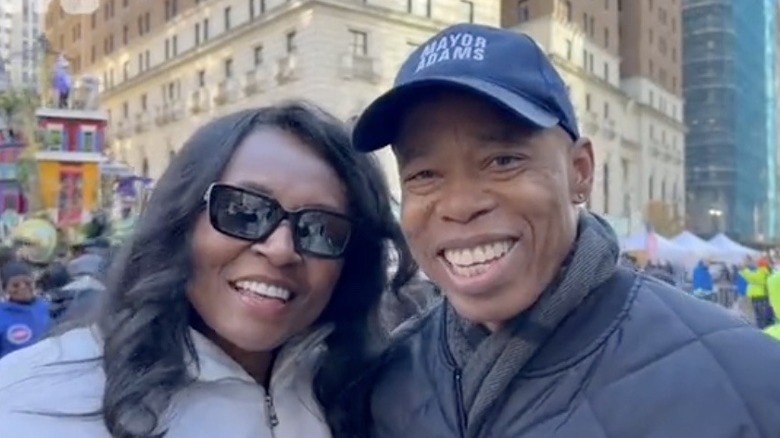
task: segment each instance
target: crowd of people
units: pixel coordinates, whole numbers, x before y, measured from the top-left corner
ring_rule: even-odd
[[[619,242],[608,222],[585,208],[595,181],[594,143],[580,133],[567,87],[540,46],[528,36],[487,26],[460,24],[446,28],[415,50],[403,64],[391,89],[368,106],[352,127],[310,102],[292,101],[244,110],[210,120],[187,140],[157,183],[134,231],[116,255],[95,315],[0,359],[0,436],[19,438],[200,438],[225,437],[290,438],[484,438],[491,437],[776,438],[780,433],[780,343],[726,310],[621,264]],[[371,153],[390,144],[396,157],[403,196],[398,220],[380,165]],[[30,277],[11,288],[33,288]],[[24,271],[8,270],[11,281]]]
[[[747,258],[740,266],[702,260],[690,271],[670,263],[648,262],[642,267],[635,258],[623,253],[621,258],[625,266],[640,270],[652,277],[674,286],[699,298],[715,302],[736,312],[767,333],[780,340],[780,264],[771,257]]]
[[[60,255],[50,262],[31,261],[26,255],[27,243],[18,244],[5,248],[0,258],[0,334],[4,334],[0,340],[0,358],[19,349],[32,345],[68,321],[75,322],[89,317],[98,308],[101,294],[105,290],[104,279],[109,262],[107,255],[109,244],[103,238],[75,244],[67,253]]]

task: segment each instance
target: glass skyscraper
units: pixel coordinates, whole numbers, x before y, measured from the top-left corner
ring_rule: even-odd
[[[685,120],[689,130],[686,137],[686,178],[689,227],[698,233],[711,234],[723,231],[744,240],[775,240],[778,236],[777,160],[777,92],[776,88],[777,50],[777,0],[685,0],[683,6],[683,73],[685,105]]]

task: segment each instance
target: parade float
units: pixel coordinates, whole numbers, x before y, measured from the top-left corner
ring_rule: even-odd
[[[0,110],[3,114],[0,127],[0,239],[4,245],[27,245],[35,248],[33,257],[37,260],[53,256],[51,238],[53,229],[59,243],[55,246],[76,244],[94,236],[90,225],[106,218],[105,237],[119,244],[132,230],[149,192],[151,181],[137,176],[124,164],[111,161],[107,136],[108,115],[99,108],[98,79],[93,77],[83,77],[76,81],[71,78],[68,61],[59,53],[52,71],[51,86],[44,95],[25,96],[20,100],[18,92],[6,90],[0,94]]]
[[[97,107],[97,85],[92,78],[83,78],[81,86],[72,91],[66,62],[61,56],[54,74],[54,84],[57,94],[56,107],[41,107],[35,113],[37,129],[34,163],[35,184],[31,187],[40,203],[39,208],[47,213],[51,220],[59,227],[65,229],[79,226],[89,220],[91,213],[100,208],[100,164],[105,161],[105,132],[108,119],[107,114]]]

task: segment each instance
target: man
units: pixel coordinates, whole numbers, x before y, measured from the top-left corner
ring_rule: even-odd
[[[594,153],[590,140],[580,135],[567,88],[539,46],[526,35],[465,23],[448,28],[417,49],[403,65],[393,89],[373,102],[359,118],[354,131],[355,147],[368,153],[391,143],[398,162],[403,196],[400,221],[419,266],[447,297],[443,304],[397,330],[395,342],[366,386],[371,388],[369,407],[372,421],[364,435],[381,438],[495,438],[542,437],[723,438],[780,436],[780,345],[712,303],[702,302],[670,286],[617,265],[619,250],[615,235],[606,222],[582,209],[593,187]]]

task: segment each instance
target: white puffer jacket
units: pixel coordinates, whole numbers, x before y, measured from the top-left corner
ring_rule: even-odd
[[[327,329],[322,329],[287,344],[282,350],[273,371],[269,393],[218,347],[193,330],[192,337],[200,362],[200,369],[190,368],[197,382],[174,396],[164,426],[169,430],[165,438],[330,438],[330,433],[312,391],[313,375]],[[65,416],[60,414],[84,414],[100,409],[105,383],[105,375],[99,361],[92,360],[102,354],[101,340],[94,329],[83,328],[72,330],[0,359],[0,437],[29,438],[111,438],[101,418]]]

